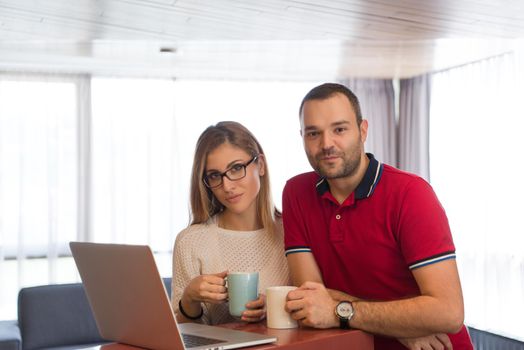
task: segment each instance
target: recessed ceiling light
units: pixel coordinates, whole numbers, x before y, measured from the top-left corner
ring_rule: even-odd
[[[160,53],[176,53],[177,49],[174,47],[162,47],[159,49]]]

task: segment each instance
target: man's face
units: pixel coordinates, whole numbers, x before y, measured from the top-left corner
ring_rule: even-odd
[[[312,167],[322,176],[328,179],[334,179],[346,177],[353,175],[359,167],[364,150],[363,144],[367,136],[367,123],[364,119],[359,128],[354,110],[349,100],[342,94],[337,93],[327,99],[321,100],[311,100],[304,103],[301,118],[301,132],[307,157]]]

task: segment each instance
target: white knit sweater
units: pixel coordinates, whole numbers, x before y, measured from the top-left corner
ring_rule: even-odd
[[[289,273],[284,253],[283,231],[281,219],[277,220],[278,228],[276,234],[272,235],[264,229],[253,231],[236,231],[223,229],[217,226],[214,217],[208,223],[192,225],[179,233],[176,239],[173,257],[172,306],[175,312],[178,312],[178,303],[186,286],[195,277],[202,274],[213,274],[227,270],[231,272],[259,272],[259,293],[265,293],[265,289],[270,286],[283,285],[290,285]],[[229,315],[227,302],[220,304],[213,304],[203,303],[204,314],[201,322],[209,324],[218,324],[236,321],[234,317]]]

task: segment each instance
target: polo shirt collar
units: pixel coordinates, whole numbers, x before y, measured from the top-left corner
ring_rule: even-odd
[[[363,199],[369,197],[373,194],[374,190],[380,179],[382,172],[383,166],[380,162],[375,159],[374,155],[370,153],[366,153],[369,159],[368,167],[362,180],[355,190],[354,192],[355,196],[355,199]],[[321,196],[325,194],[329,190],[329,186],[328,182],[325,178],[321,177],[317,183],[316,186],[317,193]]]

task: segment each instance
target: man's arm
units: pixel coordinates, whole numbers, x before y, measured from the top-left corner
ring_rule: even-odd
[[[321,272],[312,253],[306,252],[301,253],[295,253],[287,255],[287,260],[293,285],[300,287],[307,281],[314,282],[323,283]],[[339,301],[345,300],[354,301],[358,299],[345,293],[344,292],[332,289],[327,289],[330,295],[334,300]]]
[[[353,302],[355,312],[349,326],[376,334],[380,334],[399,338],[414,337],[421,337],[438,333],[456,333],[463,324],[463,299],[455,259],[450,259],[413,270],[413,274],[419,286],[422,295],[411,298],[393,301],[381,302],[359,300]],[[319,328],[338,327],[339,322],[334,313],[334,306],[338,303],[323,286],[316,283],[306,282],[301,289],[289,293],[288,298],[287,309],[293,312],[293,317],[306,325]],[[296,263],[300,262],[301,258],[293,258],[289,255],[288,260],[292,259]],[[308,273],[302,272],[299,277]],[[290,264],[292,276],[294,272]],[[297,263],[294,267],[300,267]]]
[[[300,253],[287,254],[287,260],[291,278],[292,282],[295,286],[301,286],[304,282],[309,281],[323,283],[323,282],[320,270],[312,253],[308,252],[300,252]]]
[[[414,270],[412,271],[421,292],[421,296],[402,300],[386,302],[354,302],[355,314],[351,322],[351,326],[375,333],[398,337],[417,337],[435,333],[455,333],[459,331],[464,322],[464,310],[462,293],[455,259],[450,259]]]

